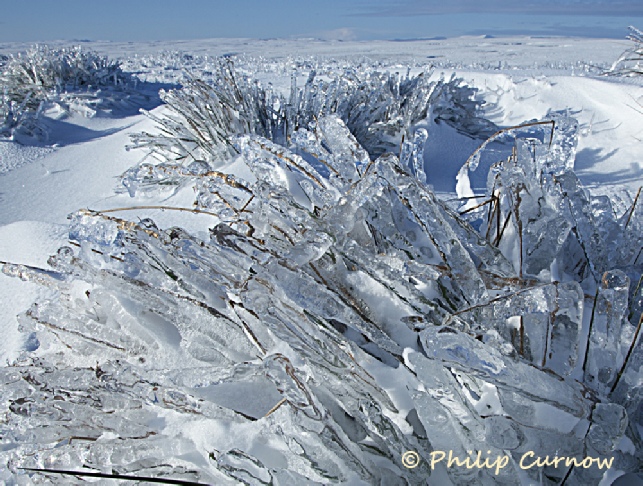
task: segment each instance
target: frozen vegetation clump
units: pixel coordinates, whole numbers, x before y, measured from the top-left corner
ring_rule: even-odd
[[[169,108],[169,113],[159,116],[148,114],[160,127],[160,133],[141,133],[133,138],[133,147],[148,149],[160,161],[188,164],[195,160],[204,160],[215,168],[238,152],[231,140],[238,133],[259,135],[285,147],[291,143],[291,138],[300,126],[305,128],[312,122],[328,115],[336,115],[344,122],[353,135],[373,158],[389,151],[398,152],[404,138],[412,135],[414,126],[430,118],[450,124],[467,134],[479,136],[493,133],[495,126],[480,116],[480,102],[474,100],[475,91],[456,78],[431,80],[429,71],[413,77],[354,68],[345,68],[328,76],[318,77],[315,71],[311,71],[303,87],[298,87],[293,74],[289,96],[285,96],[270,86],[265,88],[258,81],[236,74],[231,59],[222,59],[216,68],[217,74],[212,84],[189,76],[182,88],[162,92],[161,97]]]
[[[635,27],[631,26],[629,27],[630,33],[627,38],[634,44],[630,48],[625,51],[617,60],[610,69],[609,74],[627,76],[639,76],[643,75],[643,32]]]
[[[195,55],[180,51],[165,50],[155,54],[136,55],[122,59],[121,68],[140,81],[163,84],[179,84],[185,80],[186,74],[191,72],[198,73],[199,79],[212,80],[218,70],[212,66],[218,66],[220,59],[207,56]]]
[[[122,71],[118,61],[113,61],[92,51],[78,47],[66,49],[53,49],[46,46],[35,46],[26,52],[9,58],[0,65],[0,136],[10,136],[19,133],[38,140],[45,140],[47,135],[45,126],[39,122],[44,110],[53,106],[64,112],[75,111],[90,116],[96,113],[96,106],[104,102],[105,93],[100,90],[112,91],[129,83],[131,77]]]
[[[133,198],[169,185],[194,187],[194,210],[216,215],[207,237],[198,237],[179,227],[161,228],[151,219],[133,221],[86,209],[70,215],[69,245],[50,258],[50,270],[5,263],[3,273],[51,287],[59,298],[36,303],[19,319],[28,344],[20,360],[0,370],[0,400],[7,408],[0,423],[2,480],[19,484],[37,481],[64,484],[65,477],[22,468],[68,470],[223,484],[443,484],[447,475],[453,484],[598,484],[606,471],[596,465],[520,468],[522,456],[595,458],[620,471],[640,471],[643,447],[641,314],[643,309],[643,206],[637,197],[624,212],[586,192],[573,172],[578,123],[566,113],[551,113],[547,120],[530,124],[529,137],[516,138],[513,155],[490,168],[487,194],[452,207],[438,199],[427,184],[422,160],[427,133],[421,117],[439,116],[468,129],[452,85],[364,72],[294,90],[289,103],[248,80],[211,88],[194,79],[183,92],[167,92],[166,98],[184,109],[159,120],[164,136],[140,136],[139,145],[153,147],[160,161],[132,168],[122,179]],[[429,466],[440,450],[460,457],[507,458],[499,468]],[[246,164],[252,177],[243,180],[215,168],[233,155]],[[465,193],[469,172],[477,169],[474,155],[459,173],[460,190]],[[404,468],[402,454],[415,450],[421,459],[415,469]],[[359,87],[381,88],[364,99]],[[401,144],[399,156],[384,149]],[[371,111],[386,106],[387,114]]]

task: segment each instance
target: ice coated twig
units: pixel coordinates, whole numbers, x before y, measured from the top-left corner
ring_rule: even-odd
[[[633,336],[632,341],[626,355],[623,363],[621,367],[616,376],[616,378],[610,390],[612,394],[617,387],[622,376],[628,364],[633,351],[637,343],[643,322],[643,314],[641,314]]]
[[[635,210],[641,194],[641,190],[643,189],[643,185],[641,188],[640,186],[637,192],[633,203],[627,219],[625,223],[624,228],[625,229],[627,228],[630,222]]]
[[[148,205],[144,206],[138,206],[128,207],[114,208],[102,210],[93,210],[89,209],[88,211],[94,212],[98,214],[106,214],[116,212],[129,211],[145,209],[158,209],[163,210],[176,211],[189,212],[197,214],[205,214],[216,217],[219,217],[219,215],[211,212],[195,208],[187,208],[175,207],[159,205]]]
[[[141,476],[122,474],[113,474],[94,472],[44,468],[20,468],[21,470],[49,474],[72,476],[78,478],[88,477],[95,478],[112,479],[130,481],[143,481],[158,484],[166,484],[192,486],[196,485],[201,486],[205,485],[205,483],[176,479],[168,479],[155,477]]]
[[[550,147],[553,139],[553,134],[555,127],[555,120],[549,120],[545,121],[533,122],[510,127],[504,128],[496,132],[485,140],[485,142],[476,149],[469,157],[463,167],[473,170],[478,166],[476,162],[481,152],[491,143],[503,134],[510,133],[517,130],[534,126],[545,125],[552,124],[552,132],[550,138]]]

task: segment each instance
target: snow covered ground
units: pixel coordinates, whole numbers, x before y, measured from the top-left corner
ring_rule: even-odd
[[[151,58],[161,50],[179,50],[199,56],[232,56],[245,71],[286,93],[290,88],[290,70],[332,62],[342,65],[376,65],[382,70],[413,75],[433,65],[433,78],[456,76],[475,89],[475,99],[483,101],[483,116],[501,128],[546,119],[551,112],[565,110],[580,123],[574,170],[582,183],[595,195],[608,194],[620,212],[626,209],[643,183],[643,83],[641,79],[601,76],[628,46],[627,41],[562,38],[467,38],[394,42],[325,42],[314,40],[212,40],[148,44],[96,42],[81,44],[113,58]],[[48,114],[49,138],[45,144],[25,145],[0,138],[0,262],[48,269],[47,259],[62,246],[69,246],[69,214],[81,209],[106,210],[147,204],[191,208],[195,197],[192,187],[131,198],[117,178],[144,157],[143,150],[126,150],[132,134],[155,130],[155,123],[144,115],[85,117],[77,113],[61,118],[54,112]],[[278,484],[301,483],[302,475],[286,476],[285,470],[309,471],[294,460],[303,448],[310,454],[315,442],[271,440],[269,432],[279,424],[261,419],[283,397],[296,400],[286,386],[278,391],[269,379],[248,378],[243,386],[185,377],[194,398],[259,419],[245,423],[205,418],[185,419],[194,399],[183,395],[184,405],[152,412],[141,397],[141,411],[133,412],[131,403],[114,408],[119,415],[150,413],[154,434],[182,438],[168,454],[179,462],[187,477],[210,481],[247,480],[254,484],[267,480],[268,469]],[[421,436],[427,412],[417,408],[409,391],[460,380],[479,411],[487,405],[486,415],[508,416],[500,404],[492,380],[476,392],[466,376],[447,376],[431,362],[412,357],[404,365],[414,372],[436,373],[435,378],[418,381],[414,374],[389,365],[395,353],[385,355],[361,353],[356,373],[375,379],[393,404],[383,412],[397,427],[396,432],[372,425],[380,434],[397,433]],[[58,298],[55,289],[0,274],[0,359],[9,375],[12,363],[21,363],[26,350],[32,350],[32,334],[20,332],[18,317],[36,303]],[[466,136],[449,124],[430,122],[423,160],[428,184],[444,200],[455,197],[456,174],[484,139]],[[214,221],[209,215],[148,209],[113,213],[132,222],[151,217],[160,229],[178,226],[207,241]],[[357,272],[347,280],[365,291],[354,294],[374,312],[398,323],[408,311],[408,305],[390,306],[387,289],[381,289],[365,274]],[[542,404],[524,424],[579,433],[587,423],[574,409]],[[369,482],[356,450],[348,450],[345,462],[334,471],[337,482]],[[469,176],[475,194],[485,193],[488,165],[511,154],[511,145],[498,145],[478,170]],[[137,75],[144,81],[175,83],[182,73],[153,66]],[[173,340],[189,339],[174,327],[158,321],[156,331],[169,349],[180,346]],[[406,327],[395,337],[406,355],[418,355],[418,336]],[[370,465],[389,472],[371,476],[386,483],[396,476],[386,458],[372,454]],[[516,469],[518,475],[503,477],[506,485],[519,478],[523,484],[550,484],[544,475],[530,475]],[[641,460],[640,447],[625,436],[617,446],[634,461]],[[246,166],[239,161],[220,170],[246,178],[251,177]],[[138,316],[136,297],[123,296],[120,311]],[[219,477],[207,457],[227,451],[226,455]],[[477,477],[451,476],[451,481],[466,480],[502,481],[491,474]],[[338,405],[319,391],[315,403],[331,410]],[[297,354],[283,342],[273,350],[294,361]],[[0,55],[19,52],[28,45],[1,44]],[[22,467],[53,467],[61,464],[38,458]],[[440,465],[431,476],[448,485],[447,468]],[[326,461],[314,481],[332,482]],[[542,434],[528,444],[541,451],[548,436]],[[75,299],[94,291],[92,286],[70,290]],[[44,348],[66,350],[54,340],[41,338]],[[7,481],[28,484],[27,474],[23,470]],[[68,470],[84,456],[78,450],[65,465]],[[610,469],[601,484],[608,484],[621,473]],[[87,360],[68,358],[70,367],[88,366]],[[501,440],[494,441],[494,452],[512,448]],[[1,451],[19,447],[10,439],[3,439]],[[309,365],[303,357],[296,365],[304,377]],[[416,443],[399,440],[399,455]],[[376,420],[377,413],[362,410],[367,422]],[[284,429],[299,431],[284,414]],[[415,481],[421,482],[427,467],[419,467]],[[109,441],[114,431],[90,440]],[[160,105],[151,112],[160,116],[168,110]],[[364,432],[355,424],[353,441]],[[239,363],[251,356],[239,350]],[[461,416],[473,417],[470,410],[460,410]],[[154,318],[139,320],[154,327]],[[350,434],[351,425],[342,423],[344,432]],[[99,295],[94,304],[107,306]],[[347,409],[345,421],[355,420]],[[278,372],[271,368],[265,375],[271,377]],[[150,404],[158,400],[150,390]],[[248,400],[242,407],[230,404]]]

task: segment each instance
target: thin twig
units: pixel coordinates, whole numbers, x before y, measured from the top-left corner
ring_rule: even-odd
[[[43,320],[39,318],[30,310],[26,312],[27,317],[32,319],[39,324],[49,328],[68,333],[87,340],[92,342],[98,344],[112,348],[122,352],[127,352],[127,349],[112,343],[89,336],[79,331],[62,327]]]
[[[143,209],[155,209],[177,211],[189,212],[199,214],[205,214],[210,215],[215,217],[219,217],[219,215],[211,212],[193,208],[174,207],[159,205],[147,205],[143,206],[139,206],[127,207],[115,208],[103,210],[88,210],[97,214],[105,214],[115,212],[136,210]]]
[[[273,413],[282,405],[286,402],[287,402],[287,398],[284,397],[261,418],[265,418],[267,417]]]
[[[501,230],[497,233],[495,243],[494,241],[494,246],[498,246],[506,228],[507,227],[513,213],[512,212],[508,212],[506,218],[504,222]],[[498,219],[500,217],[500,213],[498,210],[498,217],[497,215]],[[499,224],[499,219],[498,222]]]
[[[599,292],[597,288],[594,300],[590,320],[586,345],[585,354],[582,367],[583,374],[585,374],[586,367],[588,359],[590,349],[591,335],[593,328],[593,324],[594,320],[597,301]]]
[[[624,226],[625,230],[629,224],[631,219],[633,215],[640,196],[643,186],[640,186],[638,190],[630,212],[627,220]]]
[[[69,475],[79,477],[87,477],[104,478],[124,480],[135,481],[142,481],[161,484],[208,486],[204,483],[200,483],[191,481],[175,479],[157,478],[145,476],[139,476],[119,474],[115,474],[92,472],[84,472],[68,470],[63,470],[43,468],[18,468],[22,470],[50,474]]]
[[[631,343],[629,349],[622,366],[619,371],[617,375],[616,379],[613,385],[610,390],[610,394],[614,392],[625,370],[629,360],[635,347],[643,322],[643,312],[641,315]]]
[[[255,197],[253,193],[252,195],[249,199],[239,211],[239,213],[243,213],[254,198]]]
[[[491,197],[491,198],[483,202],[460,213],[461,216],[477,209],[485,205],[490,204],[494,201],[493,197]]]

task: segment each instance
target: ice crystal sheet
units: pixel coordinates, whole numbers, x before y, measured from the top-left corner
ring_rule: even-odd
[[[438,466],[456,484],[502,484],[537,483],[598,484],[604,470],[561,467],[520,469],[521,455],[614,458],[612,468],[636,472],[642,460],[641,413],[640,279],[642,263],[634,251],[640,237],[641,209],[635,200],[625,214],[616,214],[605,200],[591,199],[572,172],[576,123],[566,114],[554,114],[541,133],[517,139],[514,155],[491,168],[488,194],[463,214],[438,199],[425,182],[421,161],[426,132],[417,126],[402,145],[401,156],[376,153],[391,140],[381,134],[397,130],[397,121],[373,129],[382,143],[365,148],[360,137],[338,113],[326,114],[308,85],[301,91],[293,88],[311,118],[282,138],[267,133],[275,127],[230,125],[237,133],[225,133],[226,143],[192,161],[176,161],[173,142],[151,144],[163,161],[134,167],[122,176],[123,185],[133,197],[190,186],[195,189],[195,210],[214,220],[208,238],[199,238],[178,227],[160,228],[150,219],[132,221],[85,209],[70,215],[70,243],[50,259],[50,269],[4,264],[3,273],[51,287],[60,297],[36,304],[19,319],[28,344],[21,358],[1,371],[0,397],[6,408],[1,424],[3,480],[24,485],[35,480],[64,484],[64,477],[30,472],[20,468],[74,469],[219,484],[424,484],[440,473],[430,467],[433,452],[448,451],[463,458],[473,450],[508,459],[501,469]],[[242,158],[252,176],[245,180],[214,170],[214,159],[233,156]],[[386,86],[403,101],[417,101],[417,80]],[[324,97],[342,107],[341,82],[323,87]],[[267,99],[259,88],[241,100],[245,111]],[[402,455],[415,450],[421,460],[415,469],[404,468]],[[225,90],[219,87],[217,103],[224,103]]]

